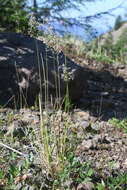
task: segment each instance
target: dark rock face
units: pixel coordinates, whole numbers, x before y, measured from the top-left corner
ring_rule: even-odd
[[[85,72],[83,68],[76,64],[68,58],[61,52],[60,53],[56,52],[51,48],[47,46],[42,42],[33,38],[21,34],[11,33],[0,33],[0,105],[9,106],[16,106],[20,107],[22,103],[29,106],[34,105],[36,99],[40,91],[42,92],[42,102],[53,100],[53,102],[58,99],[62,99],[65,95],[66,87],[68,83],[70,99],[73,101],[79,100],[85,89],[87,92],[87,84]],[[70,73],[68,82],[67,83],[64,78],[67,71]]]

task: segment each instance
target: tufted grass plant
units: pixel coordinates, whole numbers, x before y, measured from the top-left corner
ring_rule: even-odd
[[[52,96],[50,100],[49,97],[49,89],[48,78],[49,80],[48,71],[48,62],[47,53],[46,56],[46,62],[44,65],[44,61],[42,56],[39,52],[37,41],[35,41],[36,45],[36,49],[38,68],[39,72],[40,86],[40,91],[38,99],[39,99],[40,124],[40,126],[39,133],[37,137],[39,142],[40,162],[41,160],[42,171],[45,171],[47,175],[47,179],[49,175],[50,176],[52,180],[52,190],[54,189],[55,190],[60,184],[60,174],[64,172],[66,163],[67,163],[67,156],[66,156],[68,151],[73,150],[73,146],[71,139],[69,139],[69,133],[72,123],[71,118],[69,114],[69,111],[71,107],[71,104],[69,96],[69,88],[68,84],[69,80],[73,77],[73,71],[69,73],[69,69],[66,65],[66,57],[65,60],[65,64],[63,64],[63,72],[62,76],[60,73],[59,66],[59,62],[57,58],[57,77],[55,77],[55,84],[56,94],[55,99],[60,99],[61,97],[61,91],[60,93],[61,85],[61,76],[66,85],[65,95],[62,101],[56,102],[53,105]],[[52,107],[50,110],[49,107],[49,103]],[[44,100],[44,106],[42,103],[43,98]],[[43,73],[43,79],[42,76],[42,71]]]
[[[53,104],[53,97],[49,97],[49,86],[48,82],[49,78],[48,73],[49,68],[48,67],[48,60],[47,51],[49,50],[46,50],[46,61],[45,65],[44,62],[42,54],[40,54],[38,47],[37,40],[35,39],[36,52],[39,75],[40,85],[40,93],[38,98],[39,100],[40,123],[40,130],[38,139],[39,141],[39,148],[42,165],[42,168],[51,176],[54,181],[57,179],[59,174],[64,168],[66,160],[66,151],[72,147],[72,145],[68,143],[68,131],[70,127],[71,121],[69,116],[68,115],[71,105],[69,97],[69,91],[68,82],[72,76],[74,74],[69,72],[69,68],[66,67],[66,57],[65,59],[65,63],[63,66],[63,80],[65,81],[66,85],[65,98],[64,96],[63,101],[58,101]],[[56,91],[55,98],[59,100],[61,97],[61,93],[60,91],[61,87],[60,80],[61,82],[61,77],[59,67],[59,61],[57,56],[57,75],[55,78],[55,87]],[[52,107],[52,113],[50,113],[49,107],[48,109],[49,103]],[[42,104],[42,100],[44,100],[44,105]],[[63,105],[64,107],[63,112],[62,109]],[[43,73],[43,79],[42,76],[42,71]]]

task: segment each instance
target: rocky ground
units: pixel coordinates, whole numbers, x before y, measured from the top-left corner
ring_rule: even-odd
[[[127,173],[127,124],[126,122],[124,128],[117,127],[115,121],[114,123],[112,117],[121,120],[125,120],[127,117],[127,67],[123,65],[109,65],[93,63],[89,61],[87,65],[89,77],[88,82],[88,94],[83,97],[82,98],[76,107],[74,107],[69,117],[71,118],[73,124],[72,128],[75,132],[79,141],[75,148],[75,156],[82,162],[90,162],[92,167],[96,172],[96,180],[99,181],[100,175],[104,180],[108,176],[119,174]],[[0,111],[0,144],[0,167],[8,170],[7,162],[11,162],[8,157],[13,150],[6,147],[3,145],[8,145],[8,146],[17,150],[23,154],[23,155],[27,155],[32,152],[35,157],[34,148],[33,148],[36,143],[34,138],[31,133],[31,130],[37,131],[40,121],[40,116],[38,111],[27,109],[17,110],[19,111],[14,110],[1,108]],[[77,190],[90,190],[95,188],[83,186],[80,183],[71,189]],[[4,181],[0,180],[0,189],[6,189],[6,180]],[[17,141],[9,140],[11,135],[17,138]],[[122,184],[121,189],[127,189],[127,182],[126,184]],[[33,176],[37,176],[38,171],[32,173],[32,177],[36,180]],[[18,158],[17,165],[23,160],[20,158]]]

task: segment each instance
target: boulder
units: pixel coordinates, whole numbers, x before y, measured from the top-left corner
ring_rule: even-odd
[[[21,34],[6,32],[7,33],[1,32],[0,35],[0,105],[10,107],[20,107],[24,105],[33,106],[40,92],[41,98],[43,103],[47,101],[53,101],[53,103],[62,100],[65,96],[67,85],[69,92],[69,96],[72,101],[78,101],[82,95],[84,91],[87,91],[87,78],[83,67],[79,66],[63,54],[63,52],[57,52],[52,48],[49,47],[41,41],[31,37]]]

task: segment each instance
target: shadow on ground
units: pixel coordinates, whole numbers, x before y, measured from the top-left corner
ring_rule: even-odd
[[[93,69],[89,69],[87,70],[88,82],[88,93],[80,100],[80,104],[77,105],[83,110],[88,110],[92,116],[98,117],[98,119],[102,120],[106,120],[110,119],[114,117],[120,119],[122,119],[127,118],[127,67],[123,66],[117,66],[119,67],[115,68],[112,66],[108,65],[107,69],[105,64],[104,68],[94,70],[94,67]]]

